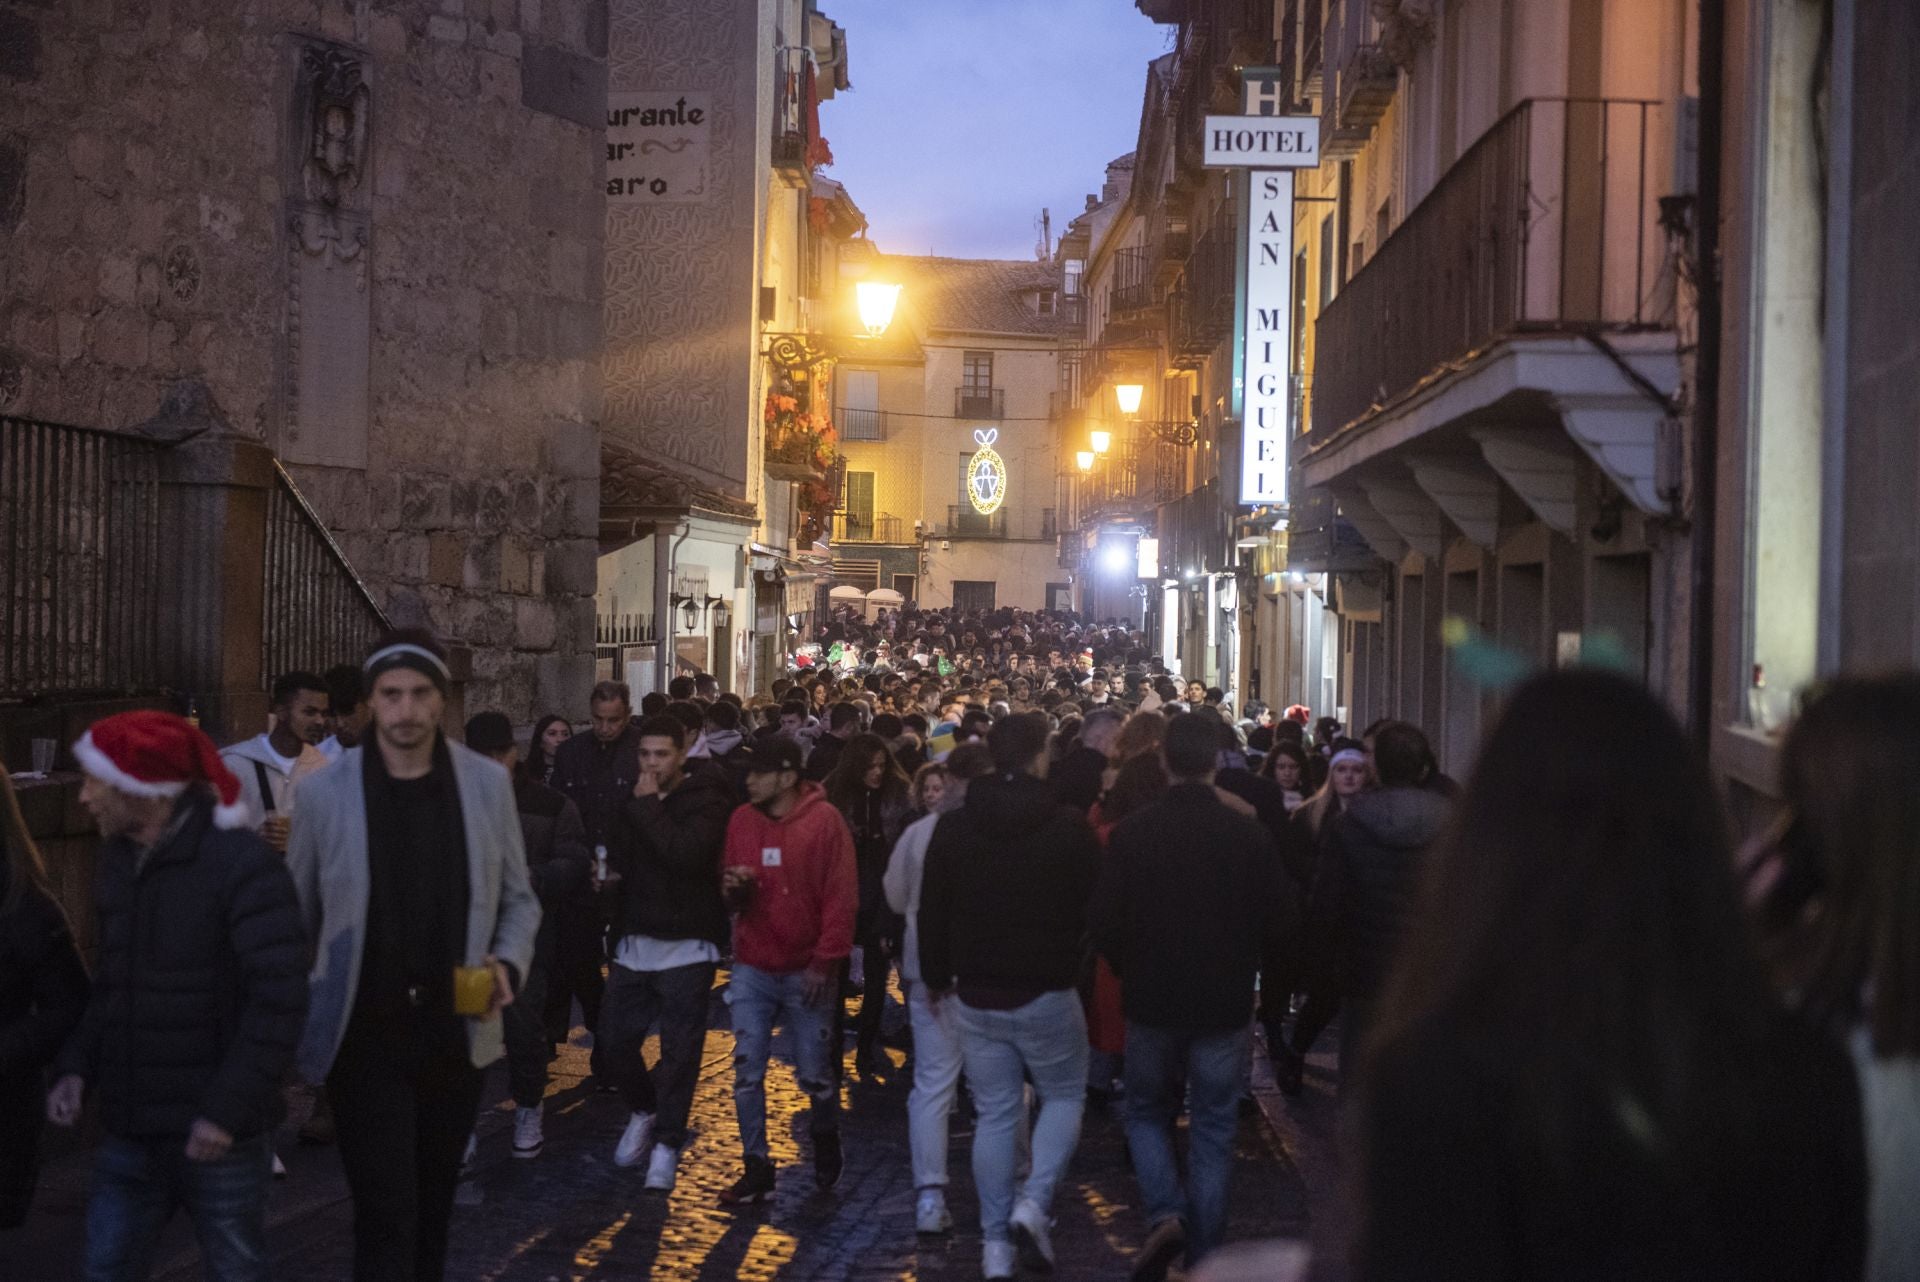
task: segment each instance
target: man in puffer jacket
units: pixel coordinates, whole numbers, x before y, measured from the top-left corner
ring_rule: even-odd
[[[87,1233],[87,1277],[97,1279],[144,1278],[153,1246],[174,1206],[184,1206],[203,1242],[205,1275],[216,1282],[266,1279],[265,1206],[272,1159],[269,1136],[283,1114],[281,1086],[301,1035],[307,1008],[307,947],[294,886],[284,861],[250,830],[240,785],[205,735],[174,714],[137,710],[98,721],[73,748],[87,777],[80,797],[105,837],[97,864],[100,959],[86,1016],[56,1061],[47,1114],[56,1125],[74,1125],[86,1088],[95,1091],[106,1135],[96,1154]]]
[[[744,1176],[721,1195],[725,1205],[764,1200],[775,1188],[766,1132],[764,1078],[774,1025],[784,1022],[793,1037],[798,1083],[808,1095],[817,1185],[825,1190],[837,1182],[842,1168],[832,1009],[841,965],[850,954],[859,895],[855,847],[846,823],[817,783],[802,782],[803,754],[794,741],[778,736],[758,744],[746,781],[750,804],[735,811],[727,829],[722,889],[729,907],[735,912],[733,969],[728,992],[736,1039],[734,1097],[745,1162]]]
[[[1320,985],[1333,984],[1342,1000],[1342,1064],[1351,1065],[1350,1051],[1360,1045],[1409,920],[1428,851],[1450,816],[1451,802],[1423,785],[1432,755],[1424,733],[1410,724],[1396,721],[1381,729],[1374,740],[1374,767],[1380,787],[1354,797],[1345,811],[1330,823],[1317,867],[1308,910],[1308,947]]]

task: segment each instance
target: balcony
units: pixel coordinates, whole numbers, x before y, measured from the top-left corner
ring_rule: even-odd
[[[1321,150],[1324,157],[1339,159],[1358,155],[1389,106],[1398,87],[1399,69],[1378,44],[1363,44],[1353,49],[1338,72],[1336,93],[1328,96],[1323,112]]]
[[[1069,485],[1073,525],[1079,529],[1121,515],[1142,515],[1145,510],[1176,500],[1185,492],[1187,463],[1191,449],[1152,436],[1144,428],[1136,428],[1126,439],[1116,442],[1111,452],[1098,460],[1089,472],[1070,474]]]
[[[818,442],[802,434],[779,435],[770,432],[767,438],[765,461],[766,474],[774,479],[803,482],[822,482],[828,469],[821,463]]]
[[[869,408],[852,408],[843,406],[836,410],[835,422],[841,438],[846,441],[881,441],[887,438],[887,415],[885,411]]]
[[[1323,90],[1323,5],[1320,0],[1308,0],[1301,18],[1300,41],[1300,96],[1304,99],[1318,96]]]
[[[775,97],[772,131],[772,165],[777,169],[806,173],[809,167],[808,154],[812,140],[809,132],[808,83],[811,67],[810,51],[800,45],[779,48],[775,55]]]
[[[897,544],[903,542],[903,523],[901,518],[892,515],[855,512],[841,512],[834,515],[830,540],[835,544],[848,543]]]
[[[1197,239],[1181,279],[1168,298],[1167,315],[1169,355],[1176,368],[1195,369],[1233,329],[1237,251],[1236,224],[1229,205],[1220,205],[1205,231]]]
[[[1113,320],[1138,317],[1159,302],[1151,251],[1144,247],[1132,247],[1115,251],[1114,282],[1111,295],[1111,315]]]
[[[1004,389],[963,385],[955,388],[954,415],[961,418],[998,420],[1005,418]]]
[[[1317,319],[1311,414],[1316,439],[1354,423],[1501,340],[1522,332],[1635,331],[1671,327],[1672,285],[1664,276],[1654,200],[1662,175],[1650,171],[1649,129],[1658,104],[1634,100],[1533,99],[1519,104],[1470,147]]]
[[[958,504],[947,507],[947,519],[942,531],[943,537],[1012,540],[1053,540],[1058,536],[1054,508],[1041,509],[1036,516],[1030,511],[1014,513],[1004,507],[987,516],[979,513],[969,504]]]

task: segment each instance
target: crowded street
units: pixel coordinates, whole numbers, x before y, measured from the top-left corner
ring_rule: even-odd
[[[1920,1282],[1920,343],[1912,265],[1920,238],[1920,2],[1888,0],[0,0],[0,1282]]]

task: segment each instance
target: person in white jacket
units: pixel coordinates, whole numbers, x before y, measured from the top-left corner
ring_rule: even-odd
[[[904,939],[899,959],[901,978],[906,983],[913,1036],[914,1081],[908,1103],[911,1161],[917,1194],[916,1229],[923,1234],[943,1234],[953,1227],[944,1192],[947,1184],[949,1120],[963,1066],[960,1044],[947,1012],[933,1000],[920,971],[917,916],[926,854],[940,817],[962,804],[970,780],[993,772],[992,758],[984,743],[974,742],[957,746],[945,760],[946,784],[935,809],[906,828],[894,846],[884,877],[884,892],[891,908],[905,917]]]
[[[317,746],[327,734],[329,697],[325,681],[313,673],[294,671],[279,676],[271,686],[272,729],[222,750],[222,761],[241,782],[241,801],[246,809],[245,827],[262,835],[275,849],[283,853],[287,850],[296,781],[330,764]]]

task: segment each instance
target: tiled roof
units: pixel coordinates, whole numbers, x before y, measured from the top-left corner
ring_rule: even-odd
[[[1062,289],[1062,270],[1055,264],[1031,260],[999,260],[887,255],[880,258],[875,274],[890,274],[905,286],[905,301],[925,329],[1048,337],[1059,335],[1070,326],[1065,315],[1039,316],[1023,292],[1043,288]]]

